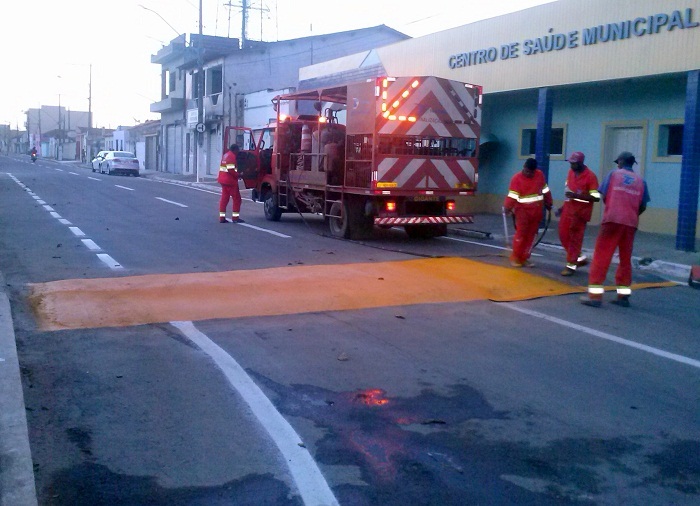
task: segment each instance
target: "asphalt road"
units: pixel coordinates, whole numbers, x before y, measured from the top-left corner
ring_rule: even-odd
[[[57,281],[325,265],[369,264],[435,257],[462,257],[478,261],[483,271],[508,265],[499,244],[453,237],[422,241],[409,240],[401,230],[380,230],[372,241],[358,243],[328,239],[322,219],[284,215],[279,223],[265,221],[261,205],[243,200],[244,225],[218,224],[217,193],[139,178],[100,175],[42,160],[33,165],[25,159],[0,158],[0,266],[12,308],[38,503],[42,505],[256,505],[333,504],[350,505],[597,504],[692,505],[700,503],[700,358],[698,292],[684,286],[637,290],[630,309],[605,305],[600,310],[579,305],[576,294],[500,303],[484,300],[393,305],[391,301],[368,308],[104,327],[52,331],[39,329],[29,298],[31,286]],[[298,290],[266,278],[258,289],[281,304],[311,296],[308,282]],[[561,254],[539,249],[534,275],[560,282]],[[341,297],[343,291],[319,278],[316,290],[328,290],[328,298]],[[252,295],[240,292],[229,304],[246,306]],[[661,281],[637,271],[635,281]],[[573,285],[586,283],[582,278],[564,281]]]

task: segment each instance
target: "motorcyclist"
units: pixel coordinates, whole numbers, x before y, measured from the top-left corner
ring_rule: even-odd
[[[30,154],[32,161],[36,161],[37,157],[37,149],[34,147],[31,148]]]

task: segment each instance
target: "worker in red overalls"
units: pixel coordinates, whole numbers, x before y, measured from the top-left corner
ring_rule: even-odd
[[[505,199],[503,208],[506,214],[514,214],[516,231],[513,240],[512,253],[510,257],[510,262],[513,267],[534,266],[530,259],[531,249],[541,221],[543,217],[543,207],[549,210],[553,204],[553,200],[543,172],[537,168],[537,161],[533,158],[528,158],[525,162],[522,171],[513,176],[510,182],[508,194]]]
[[[232,217],[231,221],[234,223],[244,223],[240,217],[241,197],[238,184],[237,155],[240,149],[236,144],[232,144],[227,152],[222,157],[217,181],[222,186],[222,192],[219,204],[219,223],[228,223],[226,216],[226,210],[229,200],[232,199]]]
[[[594,203],[600,200],[597,176],[584,164],[585,154],[577,151],[572,153],[568,159],[570,166],[565,185],[565,195],[566,199],[562,207],[557,212],[557,216],[561,216],[558,230],[561,243],[566,252],[566,266],[560,275],[564,276],[571,276],[576,273],[577,267],[587,264],[587,259],[581,252],[586,227],[591,218]]]
[[[581,303],[594,307],[601,307],[604,290],[604,282],[615,250],[619,249],[619,264],[614,279],[617,286],[617,298],[611,303],[628,308],[630,304],[632,269],[631,260],[634,238],[638,225],[639,217],[645,210],[650,199],[646,182],[642,177],[634,172],[632,167],[636,160],[631,152],[622,152],[615,161],[619,167],[607,175],[599,189],[603,197],[604,207],[603,219],[596,242],[589,276],[588,295],[581,298]]]

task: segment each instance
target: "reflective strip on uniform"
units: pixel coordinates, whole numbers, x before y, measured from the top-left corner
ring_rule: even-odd
[[[600,285],[589,285],[588,289],[588,293],[591,294],[596,295],[600,295],[604,294],[604,287]]]
[[[593,197],[600,199],[601,197],[601,195],[598,190],[590,190],[589,194]]]
[[[587,204],[593,204],[590,202],[585,200],[579,199],[573,198],[575,199],[571,199],[577,202],[579,202]]]
[[[236,212],[232,212],[232,218],[236,218],[240,216],[238,215],[241,213]]]
[[[512,190],[509,190],[508,195],[508,197],[512,198],[517,201],[519,201],[519,194],[516,192]]]
[[[527,195],[529,196],[520,197],[517,199],[519,203],[531,203],[540,201],[544,200],[544,199],[543,195]]]
[[[566,268],[574,271],[577,270],[577,264],[573,263],[567,263]]]
[[[221,167],[220,165],[219,171],[222,172],[227,172],[228,170],[226,166],[222,165]]]
[[[632,291],[630,287],[624,286],[618,286],[617,289],[617,294],[620,295],[631,295]]]
[[[550,190],[548,186],[549,185],[545,185],[543,189],[542,190],[542,194],[545,194],[550,192]]]
[[[234,170],[236,169],[236,165],[234,164],[227,164],[226,167],[227,170]]]
[[[225,212],[221,212],[219,213],[220,217],[221,218],[225,218]]]

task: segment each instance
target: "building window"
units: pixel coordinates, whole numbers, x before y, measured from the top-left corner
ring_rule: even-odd
[[[214,95],[222,92],[223,88],[223,74],[221,66],[217,66],[206,70],[206,79],[207,95]]]
[[[562,124],[557,124],[552,126],[550,141],[550,159],[557,160],[561,160],[565,159],[566,145],[565,147],[566,131],[566,125]],[[537,128],[532,126],[521,127],[520,143],[519,158],[523,159],[535,156],[536,144],[536,140]]]
[[[679,162],[682,156],[683,141],[684,125],[682,120],[665,120],[657,123],[656,132],[656,151],[654,155],[654,161],[666,162]]]
[[[176,74],[172,72],[168,72],[169,88],[169,94],[176,90]]]

